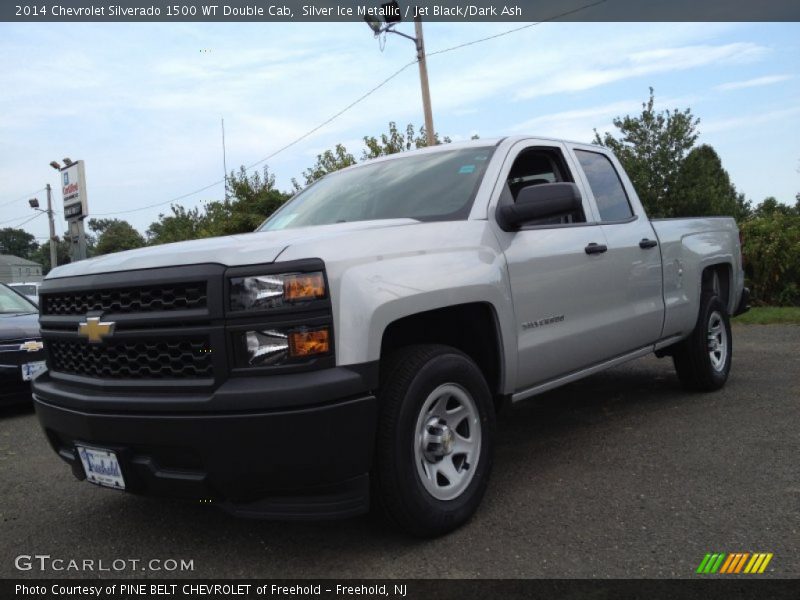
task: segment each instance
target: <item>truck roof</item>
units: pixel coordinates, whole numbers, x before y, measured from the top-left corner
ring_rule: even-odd
[[[481,138],[470,140],[459,141],[411,150],[373,158],[351,166],[344,170],[354,169],[369,164],[390,160],[395,160],[412,155],[441,152],[449,150],[467,147],[478,147],[497,146],[501,143],[507,141],[512,143],[533,138],[541,140],[556,142],[562,142],[585,146],[591,143],[544,136],[517,134],[512,136],[485,138]]]

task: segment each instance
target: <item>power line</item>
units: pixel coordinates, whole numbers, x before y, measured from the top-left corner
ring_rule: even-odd
[[[131,213],[156,207],[166,205],[199,193],[216,186],[224,182],[224,180],[219,180],[198,189],[162,202],[157,203],[134,209],[122,211],[118,211],[111,213],[97,213],[92,215],[93,217],[112,216]]]
[[[278,154],[300,142],[328,124],[349,110],[375,92],[404,71],[409,67],[416,64],[417,59],[408,63],[396,71],[360,97],[319,125],[295,140],[279,149],[268,156],[246,167],[246,171],[272,158]]]
[[[33,216],[29,218],[23,222],[17,225],[16,228],[19,228],[33,220],[47,213],[46,212],[38,212]],[[0,222],[0,225],[23,219],[26,217],[19,217],[21,218],[12,219],[8,221]]]
[[[294,140],[273,152],[269,155],[245,167],[246,171],[267,161],[281,153],[305,139],[337,118],[358,104],[399,75],[409,67],[417,63],[416,59],[405,65],[393,73],[371,89],[323,122]],[[158,203],[130,210],[96,214],[93,216],[110,216],[123,214],[127,214],[169,204],[209,189],[225,182],[224,178],[208,185],[183,195]]]
[[[26,219],[27,215],[26,215],[24,216],[23,216],[0,222],[0,225],[2,225],[10,223],[24,219]],[[29,221],[24,221],[27,222]]]
[[[449,52],[466,47],[501,37],[548,22],[554,21],[563,17],[568,16],[607,2],[607,0],[598,0],[596,1],[558,14],[552,17],[547,18],[537,22],[531,23],[495,34],[439,50],[427,53],[428,57]]]
[[[45,187],[20,197],[14,200],[9,201],[0,205],[2,207],[18,202],[25,199],[29,199],[34,196],[43,191],[45,191]]]
[[[271,159],[312,135],[330,123],[380,89],[411,66],[417,64],[418,59],[414,59],[397,70],[361,96],[321,123],[304,134],[265,157],[245,167],[245,172]],[[589,8],[605,3],[608,0],[598,0],[596,1],[558,14],[552,17],[492,35],[467,42],[451,47],[428,53],[427,57],[442,54],[497,38],[580,12]],[[210,189],[226,182],[226,180],[222,179],[190,192],[165,201],[133,209],[108,213],[99,213],[92,216],[113,216],[138,212],[170,204]]]

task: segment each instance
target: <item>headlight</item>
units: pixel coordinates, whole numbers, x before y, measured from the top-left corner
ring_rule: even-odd
[[[306,302],[326,298],[325,282],[323,272],[281,274],[257,276],[237,277],[230,280],[231,287],[230,306],[232,311],[259,310],[278,308],[291,304]]]
[[[314,329],[303,328],[287,331],[274,329],[258,331],[245,331],[244,336],[248,366],[253,367],[279,365],[289,360],[310,358],[328,354],[330,350],[330,331],[328,326]]]

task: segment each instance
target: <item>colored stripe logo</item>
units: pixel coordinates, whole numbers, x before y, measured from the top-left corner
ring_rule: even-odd
[[[773,553],[707,553],[696,570],[697,574],[759,574],[764,573],[768,565],[773,557]]]

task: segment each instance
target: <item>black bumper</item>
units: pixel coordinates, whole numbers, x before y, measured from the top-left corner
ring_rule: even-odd
[[[307,517],[330,518],[360,514],[368,509],[368,473],[371,467],[377,411],[376,400],[365,377],[358,386],[345,368],[311,371],[298,380],[297,375],[249,378],[245,386],[240,379],[224,384],[211,396],[210,405],[221,406],[218,397],[240,396],[228,412],[187,411],[194,403],[183,397],[181,411],[134,411],[131,394],[115,400],[106,392],[101,400],[95,390],[86,393],[44,374],[35,381],[34,392],[35,410],[54,450],[71,465],[74,474],[81,479],[86,477],[74,446],[78,443],[116,451],[128,492],[184,498],[196,502],[213,503],[240,515],[260,517],[299,518]],[[261,408],[253,408],[254,398],[261,398]],[[340,380],[340,384],[321,385]]]
[[[45,360],[42,350],[36,352],[17,352],[13,353],[5,352],[0,357],[0,406],[8,404],[25,403],[30,402],[32,397],[31,382],[22,380],[21,368],[24,363]]]

